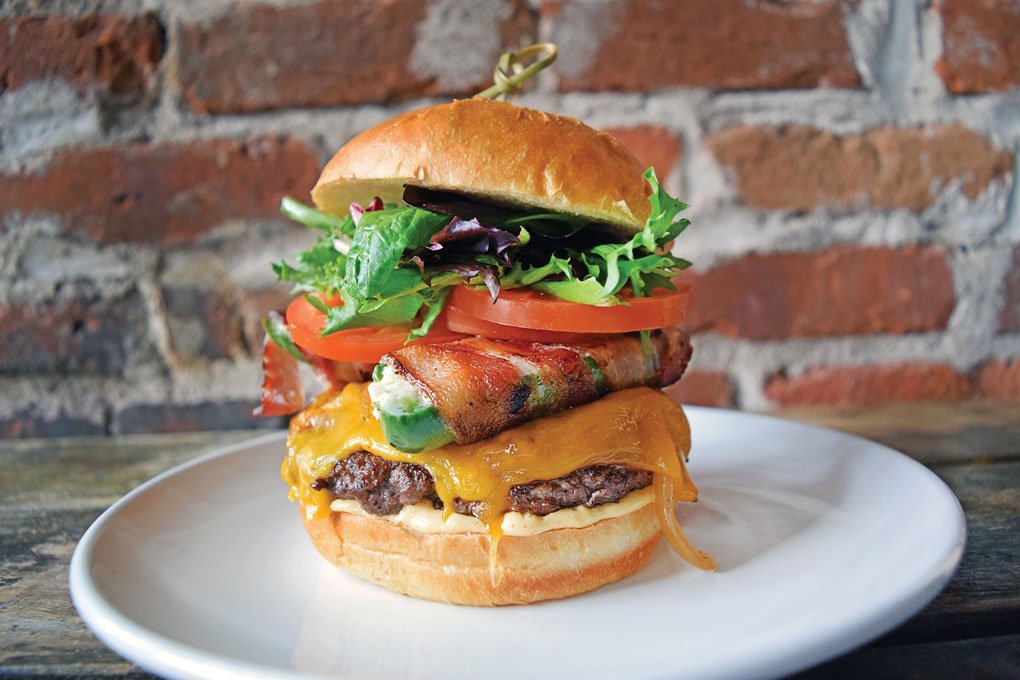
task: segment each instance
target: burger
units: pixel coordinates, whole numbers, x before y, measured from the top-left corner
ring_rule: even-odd
[[[295,286],[296,296],[286,309],[265,317],[263,416],[292,415],[282,473],[308,534],[321,556],[366,580],[414,597],[466,605],[520,604],[575,595],[631,575],[647,562],[662,540],[697,568],[714,569],[712,559],[687,543],[675,514],[675,502],[697,500],[697,490],[685,468],[691,435],[682,408],[659,389],[679,380],[691,357],[690,338],[680,329],[691,291],[675,279],[689,263],[671,254],[672,244],[689,223],[678,215],[688,206],[668,194],[612,136],[570,118],[497,101],[468,99],[403,113],[358,135],[332,156],[311,192],[314,208],[286,198],[281,211],[319,233],[311,248],[273,266],[278,278]],[[299,364],[308,364],[329,387],[305,404]]]

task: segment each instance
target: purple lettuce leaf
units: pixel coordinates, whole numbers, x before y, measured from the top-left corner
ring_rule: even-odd
[[[383,209],[384,205],[380,197],[376,196],[372,200],[367,207],[363,207],[359,202],[352,202],[349,207],[349,213],[355,225],[357,225],[365,212],[379,211]]]

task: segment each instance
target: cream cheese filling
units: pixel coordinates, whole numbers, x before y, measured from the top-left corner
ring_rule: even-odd
[[[602,520],[620,517],[652,503],[655,497],[652,486],[627,493],[620,501],[589,508],[582,506],[567,508],[542,516],[528,513],[508,512],[503,516],[502,533],[509,536],[530,536],[553,530],[584,528]],[[415,505],[404,506],[398,514],[378,516],[366,512],[356,500],[346,500],[336,499],[329,505],[333,512],[345,512],[369,518],[382,519],[421,533],[488,533],[486,525],[474,516],[455,514],[444,520],[442,510],[435,509],[430,501],[424,500]]]
[[[392,367],[384,364],[381,380],[369,382],[367,387],[372,405],[373,414],[378,420],[380,410],[396,413],[407,413],[412,412],[424,406],[431,405],[430,401],[406,379],[396,374]]]

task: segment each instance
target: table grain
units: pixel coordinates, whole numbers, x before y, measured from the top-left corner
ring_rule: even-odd
[[[934,470],[958,496],[967,517],[968,543],[959,569],[944,592],[931,605],[903,625],[861,649],[798,675],[799,679],[830,678],[1020,677],[1020,401],[984,401],[980,402],[904,404],[880,408],[801,408],[782,411],[776,415],[853,433],[897,448]],[[216,448],[257,436],[249,431],[12,441],[0,443],[0,677],[143,678],[152,677],[107,649],[84,626],[71,605],[67,585],[68,564],[76,542],[94,519],[120,496],[156,474]]]

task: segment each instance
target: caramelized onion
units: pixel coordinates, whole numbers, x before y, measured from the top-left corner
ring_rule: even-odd
[[[656,507],[663,536],[675,551],[685,560],[692,565],[700,569],[714,571],[718,568],[714,560],[706,553],[692,546],[684,534],[675,514],[676,493],[673,479],[662,474],[655,474],[654,485],[656,497]]]

